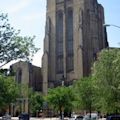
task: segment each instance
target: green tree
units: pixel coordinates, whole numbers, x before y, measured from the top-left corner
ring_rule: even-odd
[[[75,90],[75,92],[77,100],[77,108],[79,108],[81,110],[85,110],[90,113],[95,109],[94,105],[95,106],[94,100],[95,102],[95,90],[93,85],[92,78],[90,77],[85,77],[75,82],[74,86]]]
[[[10,104],[11,103],[16,101],[16,99],[19,95],[19,88],[15,81],[14,82],[14,78],[12,77],[5,76],[1,74],[0,75],[0,109],[6,109],[6,106],[7,108]]]
[[[98,60],[95,63],[93,67],[93,73],[94,83],[96,87],[97,95],[96,100],[97,98],[97,104],[96,104],[99,109],[103,112],[112,113],[120,113],[120,49],[116,49],[118,48],[114,49],[108,49],[104,50],[100,53],[99,54]]]
[[[51,89],[49,89],[47,97],[47,100],[50,106],[51,104],[54,109],[55,110],[60,112],[61,119],[62,117],[62,111],[64,111],[66,109],[72,110],[73,104],[72,103],[74,100],[74,95],[71,87],[67,87],[63,86],[65,87],[59,87]]]
[[[8,63],[13,60],[15,60],[19,58],[21,59],[21,58],[23,59],[30,60],[30,56],[32,57],[34,53],[36,53],[38,50],[33,43],[33,41],[35,37],[25,37],[19,36],[20,31],[16,31],[13,27],[12,28],[8,22],[8,16],[9,15],[1,13],[3,14],[0,14],[0,62],[2,65],[1,64],[0,68],[4,65]]]
[[[30,108],[29,108],[31,112],[35,115],[37,114],[35,113],[39,111],[42,110],[43,104],[44,98],[43,100],[43,95],[39,92],[34,92],[32,90],[29,96],[29,104]]]

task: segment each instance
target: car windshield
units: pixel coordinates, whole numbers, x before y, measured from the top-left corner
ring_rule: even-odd
[[[92,113],[90,118],[90,114],[88,112],[88,114],[84,116],[83,120],[97,120],[98,118],[97,114],[96,113]]]
[[[83,120],[83,116],[78,116],[77,115],[76,120]]]

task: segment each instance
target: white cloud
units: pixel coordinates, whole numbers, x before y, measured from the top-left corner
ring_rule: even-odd
[[[23,20],[26,21],[31,21],[41,19],[41,18],[45,20],[45,12],[40,13],[40,12],[36,13],[32,13],[28,15],[23,16]]]
[[[40,49],[34,56],[33,59],[32,64],[36,66],[41,67],[41,60],[43,53]]]
[[[10,5],[6,8],[9,13],[14,14],[20,11],[26,7],[31,3],[31,0],[21,0],[21,1],[14,4]]]

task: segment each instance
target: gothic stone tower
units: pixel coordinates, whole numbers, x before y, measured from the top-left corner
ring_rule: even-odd
[[[61,84],[62,79],[64,79],[64,84],[67,85],[72,84],[73,80],[77,80],[84,76],[88,76],[90,74],[91,66],[93,62],[96,57],[97,52],[98,52],[102,49],[108,46],[106,36],[106,32],[104,28],[103,29],[104,19],[104,12],[103,7],[99,4],[98,4],[97,0],[47,0],[46,26],[45,36],[44,43],[44,54],[42,59],[43,79],[43,87],[45,92],[47,88],[48,87],[53,87]]]

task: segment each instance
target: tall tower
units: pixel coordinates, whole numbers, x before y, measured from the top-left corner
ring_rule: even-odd
[[[42,65],[43,69],[43,78],[44,84],[47,88],[46,83],[49,87],[53,87],[61,84],[62,79],[64,79],[65,85],[69,85],[72,84],[73,80],[77,80],[84,76],[88,76],[89,75],[91,70],[91,66],[96,57],[97,52],[98,52],[102,49],[108,46],[105,29],[103,28],[104,20],[104,12],[103,7],[99,4],[98,4],[97,0],[47,0],[46,26],[45,36],[44,43],[44,52]]]

